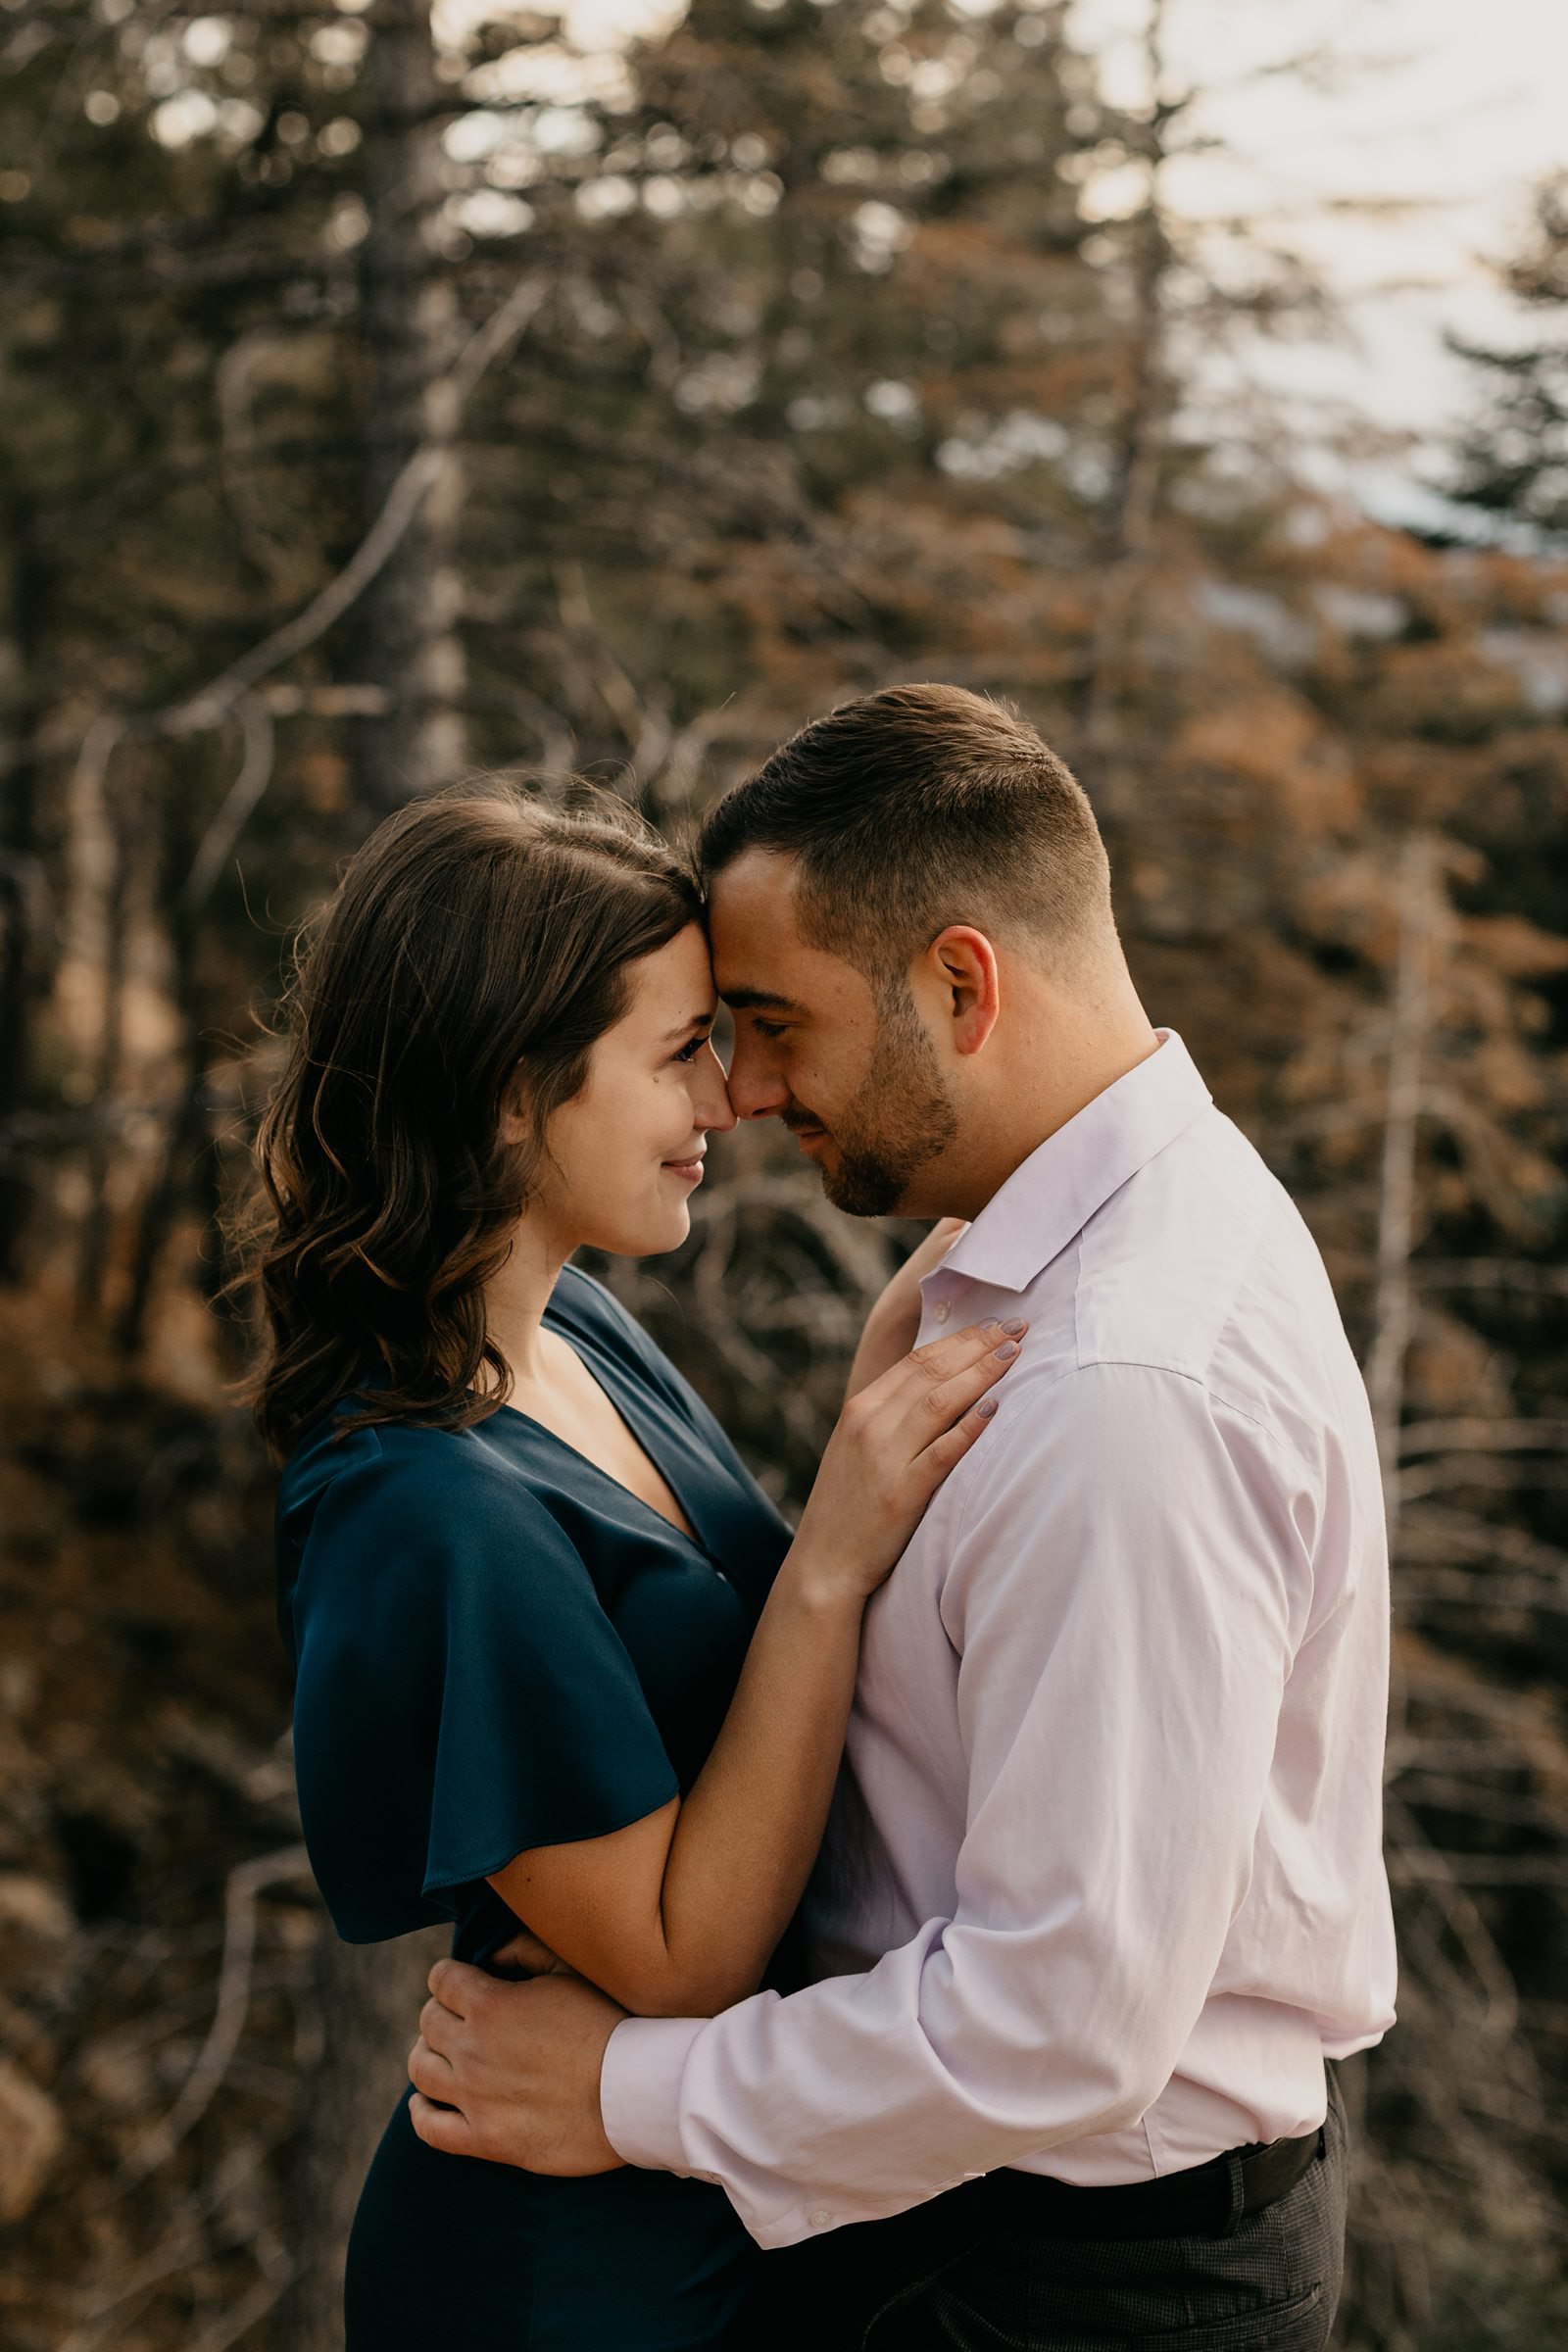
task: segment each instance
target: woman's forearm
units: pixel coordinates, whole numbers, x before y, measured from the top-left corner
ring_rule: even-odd
[[[820,1573],[809,1539],[799,1539],[782,1567],[755,1633],[730,1708],[698,1781],[684,1798],[601,1838],[530,1850],[494,1875],[491,1882],[534,1938],[631,2011],[644,2015],[710,2015],[754,1991],[804,1888],[825,1826],[855,1684],[863,1601],[845,1575]],[[538,1952],[522,1949],[514,1955],[537,1968]]]
[[[705,1768],[681,1807],[670,1845],[662,1897],[664,1995],[658,2005],[677,2014],[710,2014],[754,1990],[805,1888],[825,1827],[853,1697],[863,1603],[845,1594],[842,1580],[818,1576],[798,1544],[779,1573],[753,1641],[734,1699]]]
[[[1021,1323],[972,1326],[906,1358],[845,1408],[829,1443],[797,1536],[759,1622],[732,1701],[708,1760],[690,1793],[606,1836],[523,1851],[489,1877],[506,1903],[539,1941],[628,2008],[646,2015],[710,2013],[753,1991],[803,1891],[825,1826],[852,1702],[865,1600],[890,1572],[937,1486],[977,1440],[995,1403],[988,1394],[1017,1353]]]

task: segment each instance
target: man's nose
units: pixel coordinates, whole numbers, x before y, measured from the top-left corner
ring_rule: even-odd
[[[739,1119],[774,1116],[790,1100],[789,1090],[782,1077],[769,1066],[767,1057],[758,1051],[755,1042],[737,1035],[728,1075],[729,1099]]]
[[[701,1063],[706,1083],[694,1110],[697,1120],[706,1132],[727,1133],[737,1125],[738,1114],[733,1104],[725,1071],[716,1052],[710,1045]]]

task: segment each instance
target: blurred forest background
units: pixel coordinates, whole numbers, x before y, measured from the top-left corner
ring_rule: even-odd
[[[1517,332],[1471,355],[1471,426],[1430,462],[1462,528],[1426,538],[1373,522],[1309,466],[1248,352],[1334,334],[1334,306],[1287,214],[1195,220],[1168,201],[1171,167],[1202,141],[1202,91],[1169,72],[1165,0],[1149,7],[1145,104],[1114,103],[1057,0],[701,0],[658,37],[578,52],[558,15],[327,0],[197,15],[170,0],[0,0],[0,2339],[15,2352],[325,2352],[345,2194],[400,2076],[427,1953],[344,1954],[322,1931],[291,1813],[285,1672],[271,1625],[269,1469],[229,1391],[246,1336],[223,1306],[220,1212],[239,1183],[290,931],[380,814],[468,764],[608,777],[672,829],[808,714],[899,678],[942,677],[1013,699],[1080,770],[1109,839],[1134,970],[1312,1220],[1367,1370],[1384,1447],[1398,1571],[1388,1823],[1405,1963],[1401,2026],[1346,2078],[1362,2128],[1346,2352],[1540,2352],[1568,2338],[1568,1287],[1563,1150],[1568,1075],[1568,190],[1548,183],[1507,275]],[[802,1495],[864,1306],[913,1233],[840,1219],[785,1141],[734,1138],[680,1258],[608,1272],[707,1394],[779,1495]]]

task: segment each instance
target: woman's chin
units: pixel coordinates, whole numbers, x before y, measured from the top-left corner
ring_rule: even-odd
[[[680,1248],[689,1237],[692,1223],[688,1204],[684,1200],[677,1203],[663,1202],[644,1221],[620,1230],[613,1236],[595,1239],[588,1244],[611,1255],[634,1258],[667,1253]]]

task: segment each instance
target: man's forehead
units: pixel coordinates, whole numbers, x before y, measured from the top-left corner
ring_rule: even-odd
[[[712,878],[710,887],[709,920],[716,985],[727,1002],[759,1002],[765,997],[782,1000],[792,995],[791,979],[799,980],[802,956],[808,953],[797,929],[794,906],[795,861],[775,853],[748,851]]]
[[[710,903],[714,915],[721,917],[726,910],[750,915],[762,908],[770,909],[791,933],[794,929],[794,904],[799,872],[798,860],[781,852],[750,847],[710,878]]]
[[[868,989],[855,964],[803,937],[796,917],[797,859],[780,853],[749,849],[712,878],[710,888],[710,931],[716,991],[732,1008],[800,1013],[829,1005],[840,1011]]]

